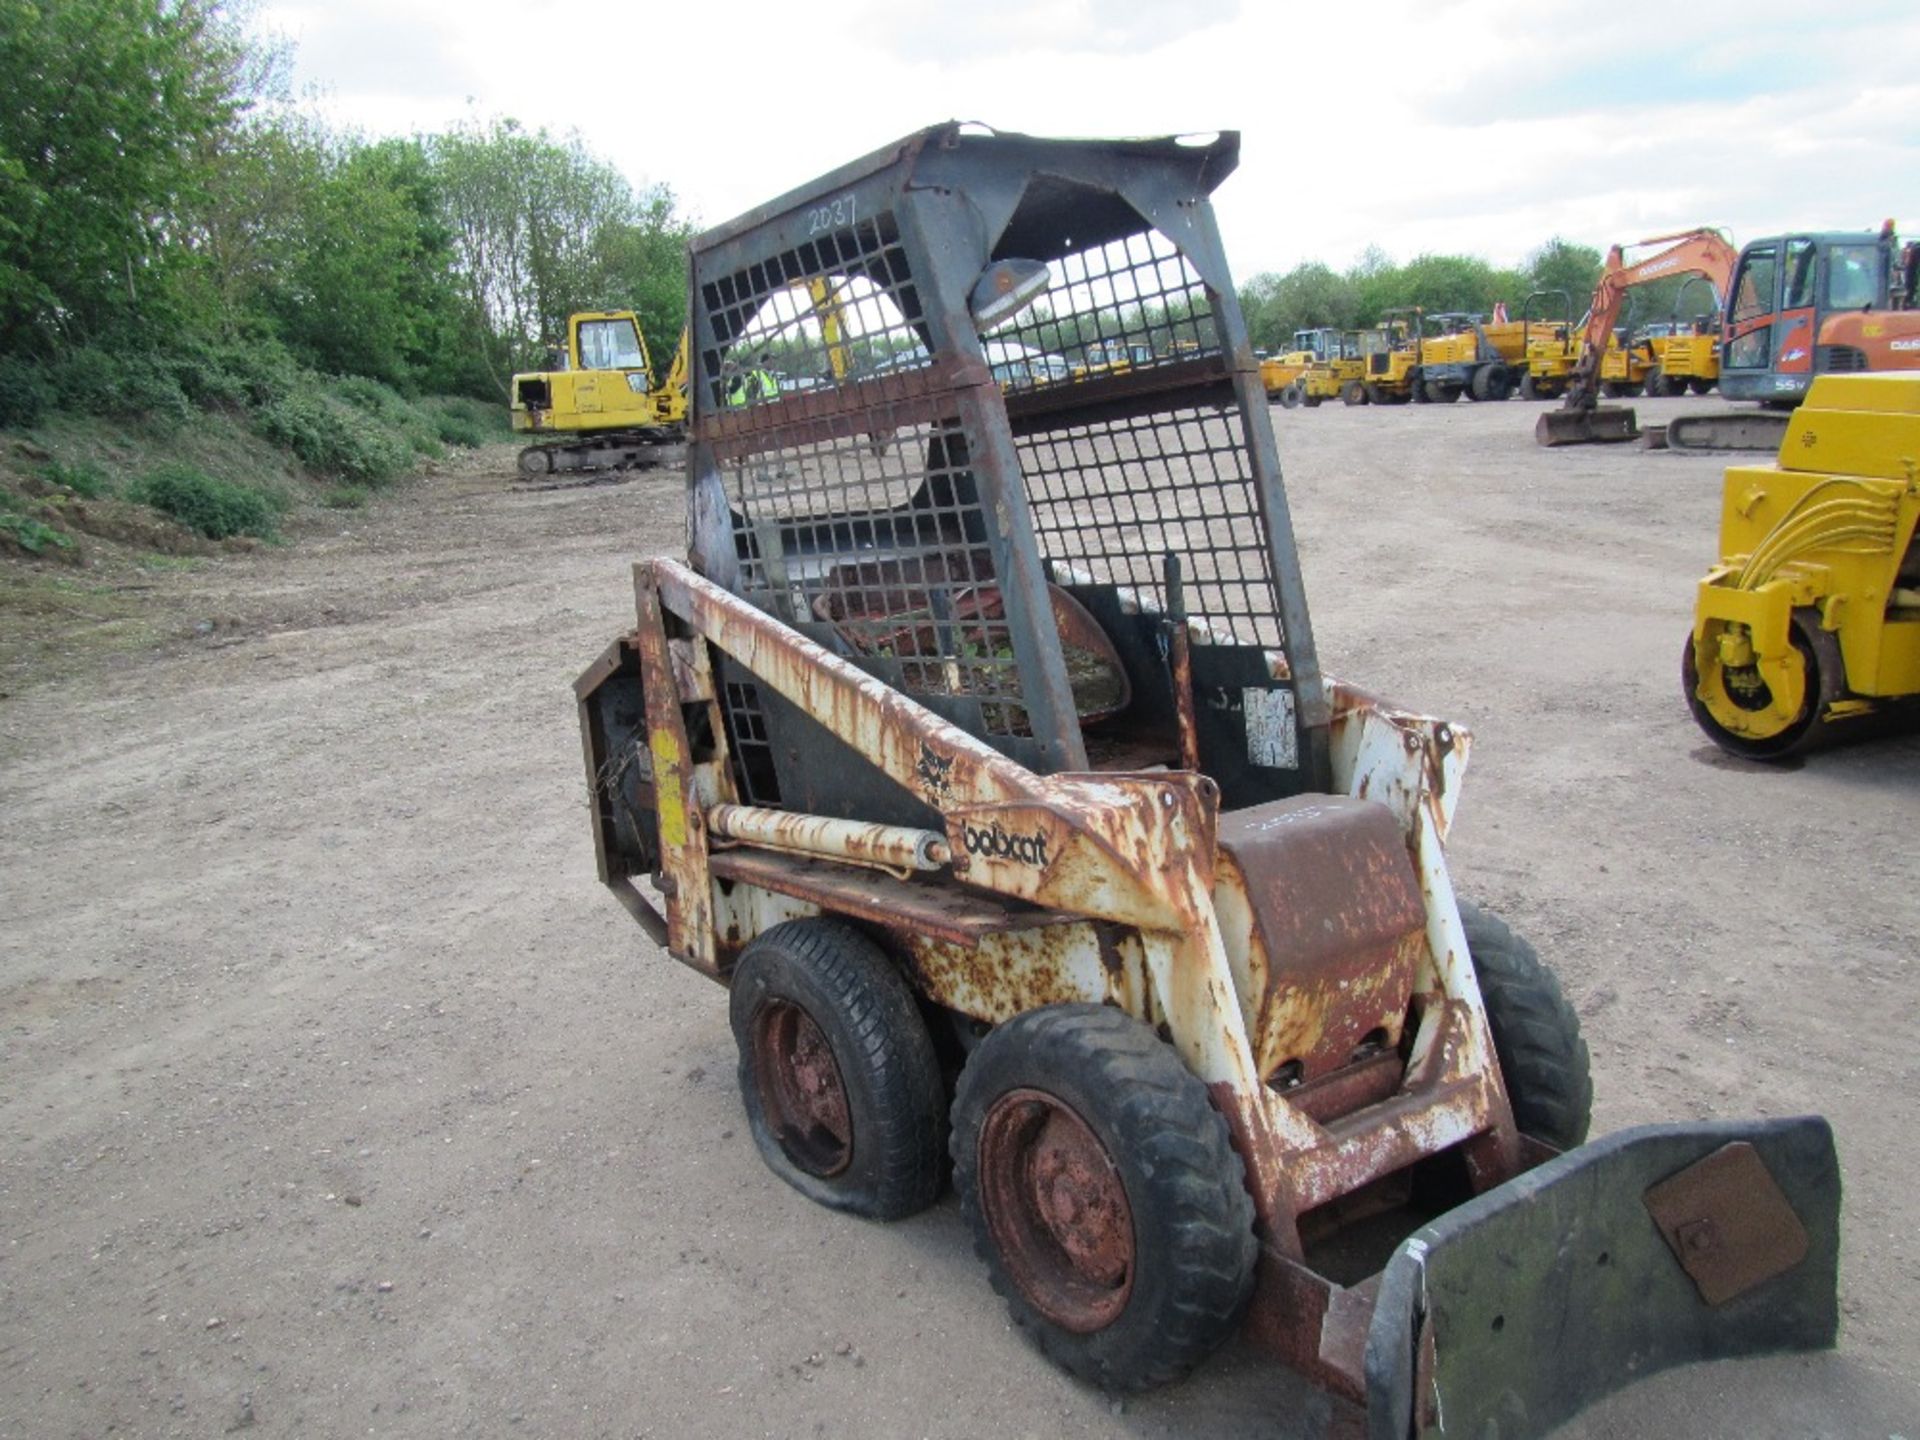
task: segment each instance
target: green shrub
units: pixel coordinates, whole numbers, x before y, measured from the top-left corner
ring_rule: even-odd
[[[332,397],[310,385],[262,407],[256,415],[256,427],[265,438],[288,449],[313,469],[365,484],[382,484],[405,472],[412,465],[412,450],[407,440],[363,412]]]
[[[175,375],[172,360],[150,353],[113,350],[97,346],[85,346],[67,353],[50,368],[50,379],[59,407],[82,414],[148,418],[167,426],[182,423],[189,418],[193,407]]]
[[[342,510],[358,509],[364,507],[368,500],[370,492],[364,486],[352,485],[343,485],[329,490],[321,499],[320,503],[326,508]]]
[[[98,467],[89,462],[67,463],[53,460],[42,469],[42,476],[49,482],[84,498],[97,499],[112,495],[113,487],[109,477]]]
[[[53,402],[54,396],[42,365],[24,357],[0,355],[0,429],[23,429],[36,423]]]
[[[9,535],[24,549],[33,554],[41,554],[49,545],[62,549],[69,548],[73,542],[69,536],[36,518],[4,510],[0,515],[0,532]]]
[[[393,418],[408,407],[406,402],[398,393],[382,382],[365,376],[350,375],[334,378],[328,383],[333,396],[371,414],[385,418]]]
[[[161,466],[138,479],[128,490],[128,497],[150,506],[212,540],[242,535],[274,539],[277,515],[284,504],[277,496],[256,488],[221,480],[182,463]]]
[[[482,424],[471,417],[444,408],[436,415],[436,428],[439,440],[447,444],[470,449],[478,448],[487,443],[488,436]]]

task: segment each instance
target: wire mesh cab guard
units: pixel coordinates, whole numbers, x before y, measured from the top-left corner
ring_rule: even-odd
[[[1237,164],[1238,138],[1057,142],[948,124],[919,132],[699,237],[691,248],[694,440],[689,452],[692,563],[718,583],[1040,773],[1176,764],[1179,707],[1167,653],[1171,617],[1188,625],[1198,756],[1231,808],[1326,786],[1327,712],[1267,408],[1208,197]],[[823,814],[926,824],[927,809],[855,758],[830,733],[727,662],[722,672],[730,736],[748,799]],[[968,298],[991,264],[1043,262],[1051,284],[1040,300],[981,333]]]

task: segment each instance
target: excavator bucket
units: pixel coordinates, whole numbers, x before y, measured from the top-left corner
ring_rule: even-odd
[[[1602,407],[1587,409],[1560,409],[1543,413],[1536,419],[1536,443],[1546,447],[1577,444],[1630,442],[1640,437],[1636,413],[1631,407]]]
[[[1429,1435],[1505,1440],[1544,1434],[1601,1397],[1658,1370],[1696,1361],[1835,1344],[1840,1177],[1830,1126],[1819,1118],[1645,1126],[1616,1133],[1566,1153],[1437,1218],[1401,1244],[1383,1274],[1366,1346],[1368,1440],[1400,1440]]]

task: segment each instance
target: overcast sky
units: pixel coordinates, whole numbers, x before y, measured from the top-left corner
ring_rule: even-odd
[[[582,139],[637,184],[666,182],[698,223],[714,224],[919,127],[952,117],[1040,135],[1139,135],[1239,129],[1242,163],[1215,198],[1237,277],[1320,258],[1342,269],[1373,243],[1399,261],[1424,251],[1475,253],[1506,264],[1554,234],[1597,246],[1705,223],[1730,229],[1738,241],[1789,228],[1868,229],[1891,217],[1920,232],[1920,4],[1912,0],[1617,0],[1599,5],[1486,0],[1346,0],[1312,5],[1266,0],[969,0],[940,7],[847,0],[839,7],[742,1],[608,5],[562,0],[333,0],[264,3],[259,26],[295,42],[295,81],[329,117],[375,135],[413,133],[501,115]]]

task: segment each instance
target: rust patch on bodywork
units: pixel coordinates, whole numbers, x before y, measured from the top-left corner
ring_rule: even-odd
[[[905,958],[921,990],[942,1005],[987,1023],[999,1023],[1039,1006],[1068,1002],[1113,1003],[1134,1013],[1140,981],[1137,965],[1129,969],[1114,938],[1115,927],[1082,921],[984,934],[968,945],[931,934],[901,933]]]
[[[1319,1081],[1350,1063],[1364,1044],[1379,1050],[1397,1046],[1425,942],[1426,911],[1399,827],[1385,808],[1342,797],[1313,796],[1277,802],[1228,814],[1219,823],[1221,858],[1214,890],[1240,888],[1253,923],[1247,963],[1256,1065],[1270,1083],[1285,1069],[1291,1084]]]

